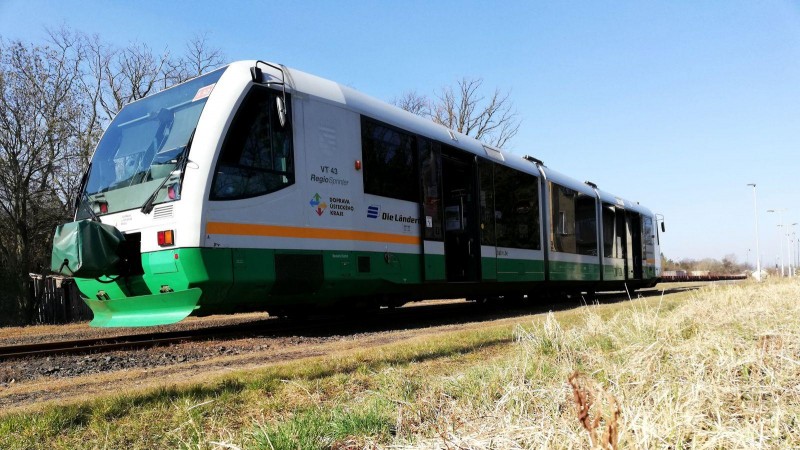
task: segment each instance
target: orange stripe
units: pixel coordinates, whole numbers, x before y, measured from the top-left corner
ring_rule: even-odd
[[[351,230],[296,227],[269,225],[247,224],[219,222],[208,222],[206,228],[207,233],[214,234],[248,236],[261,236],[291,238],[312,239],[347,240],[377,242],[417,245],[421,243],[420,237],[394,234]]]

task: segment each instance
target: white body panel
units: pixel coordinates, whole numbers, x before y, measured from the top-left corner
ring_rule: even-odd
[[[156,241],[156,232],[167,229],[175,230],[175,247],[259,248],[317,250],[323,249],[415,253],[444,254],[443,242],[421,241],[420,204],[364,194],[363,172],[356,169],[356,161],[363,161],[361,141],[361,114],[499,163],[496,155],[488,155],[481,142],[456,132],[454,141],[446,128],[334,82],[285,67],[286,89],[291,97],[295,184],[276,192],[248,199],[217,201],[208,200],[219,153],[236,111],[253,83],[249,71],[255,61],[240,61],[230,65],[215,86],[200,117],[184,177],[180,201],[156,205],[151,215],[132,210],[103,216],[103,222],[111,223],[124,232],[142,232],[142,252],[161,250]],[[307,230],[316,236],[308,238],[262,235],[210,234],[205,227],[211,222],[226,224],[258,224]],[[544,259],[545,251],[481,247],[482,257]],[[346,230],[399,236],[394,242],[383,242],[367,239],[324,238],[324,230]],[[593,188],[545,167],[546,179],[593,196]],[[542,179],[537,166],[515,155],[500,151],[504,164]],[[556,261],[596,263],[599,257],[550,252],[549,256]],[[601,198],[613,197],[615,204],[623,203],[626,209],[653,217],[652,213],[635,203],[602,192]],[[542,183],[545,189],[539,207],[541,224],[550,224],[544,213],[549,210],[550,195],[548,183]],[[264,72],[273,81],[283,80],[280,71],[264,67]],[[542,226],[540,237],[543,246],[549,245],[549,231]],[[310,202],[318,196],[325,207],[320,210]]]

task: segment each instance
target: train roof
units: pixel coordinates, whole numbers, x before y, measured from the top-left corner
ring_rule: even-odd
[[[461,149],[536,176],[541,176],[536,165],[520,156],[501,149],[494,148],[462,133],[449,129],[444,126],[351,88],[327,79],[285,66],[279,66],[287,71],[287,91],[313,96],[325,101],[344,106],[359,113],[410,131],[423,136]],[[543,165],[546,179],[594,197],[595,193],[592,186],[547,167]],[[642,214],[653,215],[648,209],[635,202],[618,197],[598,189],[602,201],[619,205]],[[235,62],[229,65],[234,68],[247,71],[256,64],[255,60]],[[260,66],[274,81],[281,81],[280,72],[270,67]]]

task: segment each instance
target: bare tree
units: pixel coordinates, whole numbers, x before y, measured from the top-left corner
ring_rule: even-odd
[[[81,177],[105,127],[124,105],[219,65],[221,52],[208,46],[205,35],[199,36],[187,46],[187,54],[175,60],[166,49],[161,53],[155,53],[145,44],[136,44],[120,49],[107,45],[98,36],[90,36],[65,28],[48,30],[49,40],[44,46],[0,39],[0,322],[17,320],[27,324],[35,311],[36,303],[29,295],[29,272],[40,272],[49,262],[53,230],[57,224],[70,220]],[[182,75],[176,76],[171,71],[176,67],[183,67]]]
[[[107,49],[108,53],[101,58],[107,65],[100,70],[102,74],[103,94],[98,99],[109,120],[113,118],[124,105],[158,91],[163,87],[168,87],[164,70],[167,66],[170,56],[167,50],[160,54],[155,54],[145,43],[136,43],[120,50]]]
[[[734,274],[743,273],[751,267],[746,263],[738,263],[737,258],[735,254],[727,254],[720,260],[712,258],[705,258],[698,260],[690,258],[686,258],[676,261],[666,258],[662,253],[662,266],[664,270],[706,271],[717,274]]]
[[[65,28],[48,31],[50,45],[64,53],[72,53],[73,69],[76,76],[75,88],[72,99],[72,111],[70,119],[64,124],[69,130],[70,141],[65,142],[70,147],[65,153],[65,159],[59,164],[54,182],[58,189],[63,203],[69,209],[73,199],[77,196],[81,175],[88,165],[93,150],[102,134],[104,122],[98,107],[102,91],[101,79],[92,76],[93,71],[99,64],[96,58],[102,57],[102,53],[96,50],[103,47],[96,35],[91,37]]]
[[[216,48],[210,47],[208,43],[208,33],[198,33],[185,46],[186,50],[185,54],[181,57],[168,63],[169,68],[166,79],[173,83],[179,83],[203,74],[220,66],[224,63],[224,57],[220,49]]]
[[[401,98],[393,100],[395,105],[413,113],[430,118],[435,122],[499,148],[505,147],[518,132],[520,125],[520,119],[510,99],[510,94],[497,89],[487,96],[482,92],[483,79],[464,78],[458,81],[455,86],[446,86],[436,93],[433,101],[412,91],[406,92]]]
[[[3,285],[0,293],[4,298],[6,306],[12,306],[23,320],[31,319],[35,306],[28,295],[28,273],[40,270],[39,266],[49,253],[49,242],[54,226],[65,219],[64,193],[59,191],[56,180],[71,157],[70,148],[75,141],[74,130],[68,124],[80,108],[74,95],[80,74],[77,70],[79,63],[75,56],[75,46],[65,41],[63,46],[39,47],[16,42],[1,46],[0,59],[0,263],[2,270]]]
[[[121,49],[116,49],[102,42],[97,37],[87,38],[86,64],[88,76],[83,86],[85,92],[104,115],[103,123],[111,120],[124,105],[202,74],[221,65],[224,61],[221,49],[209,46],[207,34],[198,34],[187,43],[185,54],[174,58],[167,47],[160,53],[155,53],[147,44],[135,43]]]
[[[83,55],[84,72],[80,82],[84,100],[87,106],[87,111],[86,115],[87,121],[83,140],[80,144],[84,159],[84,165],[88,165],[91,153],[99,140],[105,125],[118,111],[117,107],[111,108],[104,107],[111,101],[105,99],[114,96],[107,93],[108,89],[105,80],[115,78],[107,73],[111,71],[112,65],[111,61],[115,51],[101,41],[98,35],[84,36],[85,48]]]
[[[416,91],[413,90],[404,92],[402,96],[392,100],[392,104],[399,107],[404,110],[420,116],[427,117],[431,117],[431,101],[425,96],[420,94]]]

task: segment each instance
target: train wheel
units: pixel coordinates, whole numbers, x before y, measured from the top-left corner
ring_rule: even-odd
[[[527,306],[527,300],[525,295],[519,294],[514,294],[512,295],[507,295],[503,297],[502,301],[503,305],[509,308],[521,308]]]
[[[469,301],[473,302],[479,307],[484,308],[488,307],[493,303],[491,298],[485,297],[477,297],[475,298],[468,298],[467,301]]]
[[[305,321],[309,319],[309,310],[302,308],[287,308],[279,311],[277,314],[281,319],[300,322]]]

